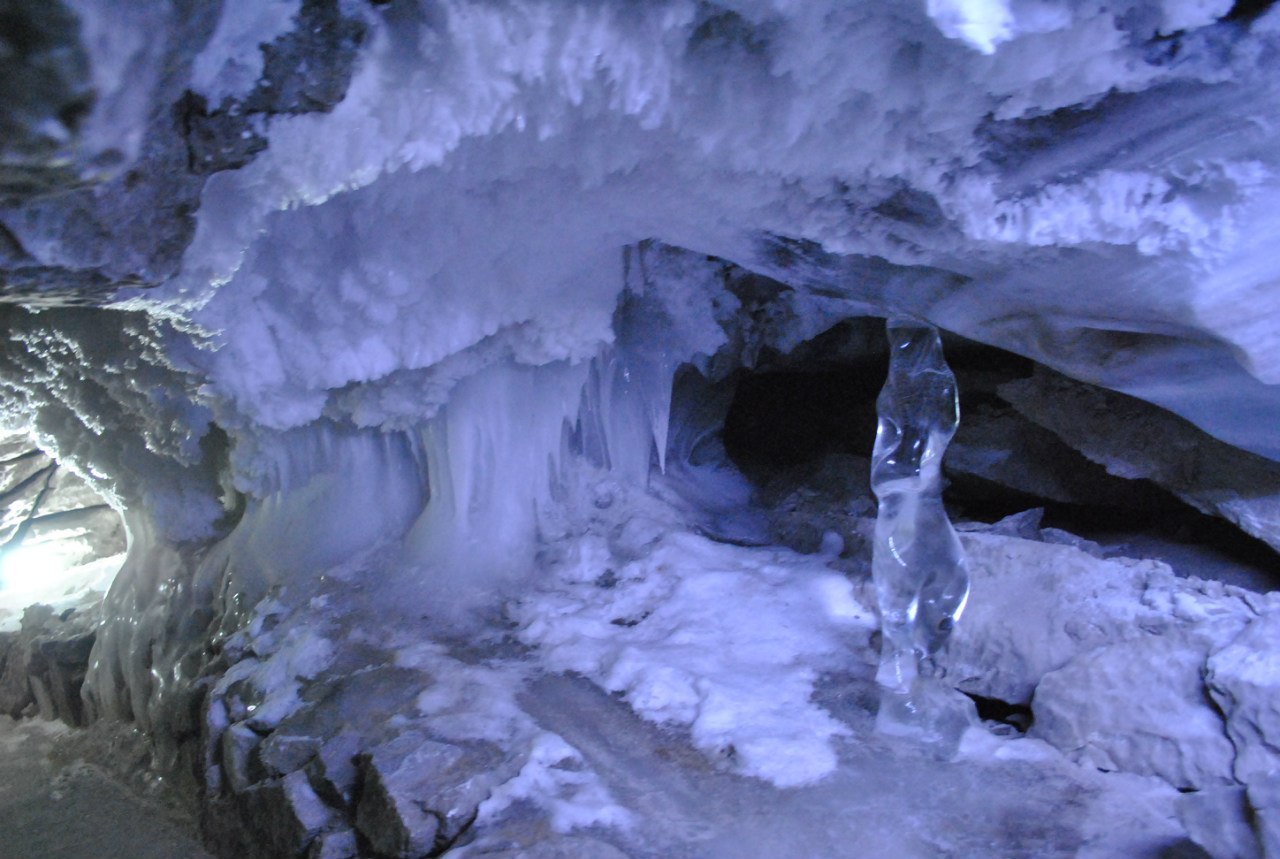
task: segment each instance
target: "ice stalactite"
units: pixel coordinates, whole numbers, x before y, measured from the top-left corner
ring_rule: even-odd
[[[637,367],[637,362],[622,349],[611,346],[603,348],[592,363],[587,384],[584,388],[578,423],[578,447],[587,460],[610,472],[624,482],[638,486],[645,486],[657,444],[665,446],[665,421],[659,435],[650,418],[654,411],[650,401],[664,396],[669,399],[669,392],[645,384],[651,375],[647,366]]]
[[[445,407],[424,427],[422,439],[429,479],[429,502],[406,539],[407,563],[418,571],[425,598],[424,610],[444,620],[459,620],[458,612],[491,602],[493,595],[523,575],[538,532],[539,514],[546,511],[560,483],[565,456],[566,427],[577,415],[588,368],[586,363],[555,362],[539,367],[503,363],[488,367],[460,384]]]
[[[293,589],[302,594],[316,577],[323,578],[345,562],[402,537],[424,505],[415,439],[406,433],[362,430],[322,422],[289,431],[244,435],[232,455],[232,477],[245,502],[229,531],[214,541],[172,539],[168,520],[159,525],[146,508],[126,510],[129,552],[102,605],[103,618],[85,686],[85,696],[96,716],[132,720],[158,735],[184,736],[202,690],[199,680],[216,651],[209,647],[247,624],[261,599]]]
[[[878,723],[883,730],[941,738],[959,723],[949,717],[955,712],[944,703],[948,695],[934,683],[935,657],[944,647],[967,602],[969,583],[963,551],[943,506],[941,476],[943,454],[959,424],[957,380],[945,361],[938,331],[925,323],[891,319],[887,324],[890,364],[886,383],[877,401],[878,421],[870,482],[879,502],[872,566],[883,636],[878,681],[883,691]]]

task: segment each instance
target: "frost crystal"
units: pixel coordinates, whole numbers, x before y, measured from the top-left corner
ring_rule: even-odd
[[[887,381],[877,401],[878,421],[871,475],[872,487],[879,501],[873,559],[873,575],[882,621],[883,639],[878,682],[890,693],[911,696],[922,666],[932,667],[932,658],[946,643],[951,630],[963,610],[970,586],[961,546],[944,509],[941,494],[941,465],[945,449],[958,427],[959,411],[956,380],[944,358],[938,331],[927,324],[892,319],[886,324],[891,356]]]

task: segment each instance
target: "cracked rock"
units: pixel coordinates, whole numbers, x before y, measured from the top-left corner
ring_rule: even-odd
[[[1089,763],[1105,771],[1123,771],[1160,777],[1179,789],[1200,789],[1231,784],[1234,749],[1225,732],[1220,714],[1209,704],[1201,675],[1212,643],[1190,633],[1179,631],[1163,635],[1151,635],[1092,650],[1046,676],[1036,691],[1033,706],[1035,720],[1029,735],[1043,739],[1080,761]]]
[[[1031,378],[1001,384],[999,394],[1019,411],[1116,477],[1151,480],[1203,513],[1221,517],[1280,551],[1280,464],[1219,441],[1186,420],[1145,402],[1038,368]]]
[[[1226,718],[1226,730],[1237,751],[1234,773],[1237,779],[1247,784],[1280,768],[1280,678],[1280,667],[1276,656],[1280,651],[1280,611],[1271,611],[1254,620],[1242,633],[1208,660],[1206,681],[1210,694]]]
[[[1137,634],[1143,628],[1168,622],[1164,614],[1142,604],[1142,595],[1152,577],[1172,582],[1172,572],[1160,562],[1098,558],[1075,547],[1038,542],[1000,534],[963,533],[962,539],[968,558],[972,588],[966,612],[953,637],[947,664],[955,685],[963,691],[1016,704],[1027,704],[1041,678],[1089,649]]]
[[[378,856],[406,859],[435,855],[452,843],[474,820],[479,803],[489,795],[496,756],[483,750],[433,741],[412,731],[356,757],[363,781],[356,809],[356,826]]]

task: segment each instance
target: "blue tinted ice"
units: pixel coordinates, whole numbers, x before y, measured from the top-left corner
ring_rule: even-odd
[[[886,324],[891,358],[887,381],[877,401],[878,421],[870,482],[879,502],[873,558],[873,577],[882,619],[883,640],[878,682],[895,693],[909,694],[923,666],[932,669],[933,657],[945,644],[966,603],[969,587],[962,549],[941,502],[941,467],[944,451],[958,427],[959,411],[956,380],[945,360],[937,330],[927,324],[893,319]]]

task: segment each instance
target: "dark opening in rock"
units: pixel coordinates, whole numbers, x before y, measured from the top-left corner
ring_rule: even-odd
[[[962,420],[944,461],[945,499],[954,520],[990,524],[1031,509],[1044,511],[1024,537],[1060,541],[1082,537],[1090,552],[1162,559],[1180,574],[1213,578],[1269,591],[1280,583],[1280,558],[1274,549],[1197,502],[1196,489],[1168,483],[1169,465],[1157,462],[1150,479],[1142,477],[1145,418],[1133,420],[1134,432],[1100,431],[1083,446],[1073,435],[1049,428],[1065,422],[1039,413],[1021,391],[1054,374],[1027,358],[946,333],[943,346],[959,384]],[[741,370],[722,384],[729,388],[721,433],[725,456],[757,486],[759,503],[785,514],[786,526],[775,526],[775,538],[801,551],[816,551],[841,514],[870,515],[874,510],[867,483],[876,429],[876,400],[885,378],[887,359],[882,319],[861,318],[844,321],[787,354],[765,353],[753,370]],[[1222,444],[1206,437],[1203,446],[1188,440],[1186,473],[1201,471],[1199,450]],[[1115,466],[1132,458],[1134,468]],[[831,515],[816,512],[824,503]]]
[[[1026,705],[1010,703],[999,699],[985,697],[970,693],[965,693],[975,704],[979,718],[984,720],[1011,726],[1021,733],[1025,733],[1030,727],[1033,721],[1032,709]]]
[[[726,454],[747,476],[763,480],[779,472],[817,462],[831,454],[842,453],[870,457],[876,429],[875,402],[887,372],[888,363],[882,319],[864,318],[844,321],[786,355],[764,354],[757,372],[740,372],[724,424],[723,435]]]

